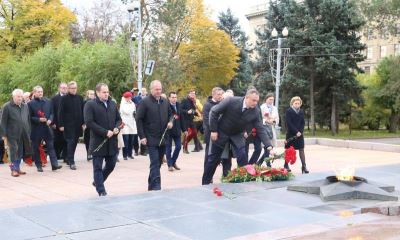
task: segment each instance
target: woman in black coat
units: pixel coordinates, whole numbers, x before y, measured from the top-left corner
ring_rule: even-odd
[[[307,169],[305,161],[304,144],[304,139],[303,135],[305,122],[304,119],[304,113],[301,109],[302,101],[300,97],[297,96],[292,98],[290,102],[290,107],[286,111],[285,118],[286,116],[286,123],[287,127],[286,140],[285,148],[292,146],[297,150],[299,150],[299,153],[302,165],[302,173],[309,173],[308,169]],[[288,165],[289,164],[285,163],[285,168],[290,170]],[[295,137],[296,136],[295,140],[288,141],[288,139]]]

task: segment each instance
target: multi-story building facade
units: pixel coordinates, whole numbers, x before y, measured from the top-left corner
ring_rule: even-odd
[[[248,34],[248,42],[250,46],[255,47],[257,39],[256,30],[262,30],[265,26],[266,22],[267,24],[266,16],[268,9],[268,4],[260,4],[258,5],[253,6],[249,9],[249,13],[245,15],[249,22],[250,27],[250,31]]]
[[[373,72],[381,59],[387,56],[393,55],[400,56],[400,23],[397,28],[395,33],[389,34],[388,30],[375,31],[367,27],[362,36],[361,41],[366,44],[366,48],[364,52],[366,59],[362,62],[359,63],[359,67],[361,68],[368,74]]]
[[[391,55],[400,56],[400,24],[398,24],[396,33],[389,34],[387,30],[375,31],[367,27],[362,34],[361,42],[366,44],[366,49],[364,52],[366,59],[359,63],[359,67],[363,69],[367,73],[373,72],[376,67],[381,59],[387,56]],[[268,4],[260,4],[250,8],[249,12],[246,16],[249,22],[250,27],[250,31],[248,34],[250,46],[255,46],[257,39],[257,37],[254,31],[263,29],[266,23],[267,23],[266,16],[268,9]]]

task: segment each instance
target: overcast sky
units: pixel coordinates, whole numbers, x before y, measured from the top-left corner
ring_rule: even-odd
[[[243,30],[247,32],[249,31],[249,24],[245,16],[249,12],[249,8],[256,5],[261,4],[267,4],[268,0],[204,0],[205,4],[212,12],[212,19],[217,22],[217,17],[219,12],[224,11],[228,8],[230,8],[235,16],[239,18],[240,24]],[[96,0],[61,0],[69,8],[78,10],[78,12],[91,7]],[[116,2],[120,3],[120,0],[113,0]]]

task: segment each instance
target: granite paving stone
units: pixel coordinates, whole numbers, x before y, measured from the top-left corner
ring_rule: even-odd
[[[55,232],[48,228],[44,226],[31,221],[30,220],[16,214],[14,210],[2,210],[0,213],[0,239],[9,240],[7,239],[14,240],[21,240],[31,238],[36,238],[50,236],[55,235]]]
[[[162,220],[154,222],[153,224],[161,227],[168,231],[172,231],[180,235],[186,236],[191,239],[201,240],[220,239],[224,239],[236,236],[265,231],[271,229],[265,222],[239,215],[218,211],[200,213],[195,215],[185,216]]]
[[[101,208],[111,213],[118,214],[125,217],[133,220],[142,221],[149,221],[185,215],[191,215],[195,213],[203,212],[207,210],[206,208],[203,208],[195,204],[184,201],[162,196],[163,195],[161,192],[160,197],[155,198],[151,198],[138,201],[130,202],[130,201],[111,203],[107,205],[102,205]]]
[[[84,231],[103,228],[107,227],[124,225],[128,224],[137,223],[134,220],[112,213],[106,211],[96,207],[92,204],[76,202],[70,202],[72,203],[50,204],[45,206],[29,207],[22,208],[14,210],[16,214],[40,225],[59,233],[67,233]]]

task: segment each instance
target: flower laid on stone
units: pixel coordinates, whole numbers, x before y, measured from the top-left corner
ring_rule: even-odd
[[[224,194],[223,193],[218,187],[214,187],[213,189],[213,193],[217,195],[216,196],[220,197]]]
[[[235,183],[255,181],[261,182],[264,181],[282,181],[289,180],[295,176],[292,173],[287,171],[287,169],[283,168],[272,168],[263,166],[253,165],[246,165],[246,166],[233,169],[226,177],[221,177],[221,181],[225,183]]]

